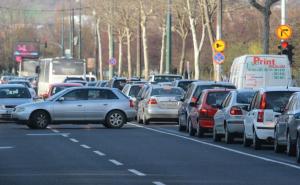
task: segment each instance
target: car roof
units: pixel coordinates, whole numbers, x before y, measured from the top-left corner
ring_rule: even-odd
[[[53,87],[57,87],[62,86],[60,87],[67,86],[82,86],[82,84],[78,83],[54,83],[50,85]]]
[[[260,92],[265,92],[280,91],[300,91],[300,87],[295,87],[281,86],[277,86],[275,87],[268,87],[262,88],[261,87]]]
[[[224,82],[210,81],[195,81],[197,82],[193,82],[192,84],[199,85],[215,85],[213,84],[222,85],[230,85],[234,86],[235,85],[229,82]]]
[[[28,80],[24,80],[20,79],[21,80],[15,79],[17,80],[9,80],[8,83],[11,82],[30,82]]]
[[[150,75],[153,76],[173,76],[182,77],[182,75],[172,74],[156,74],[154,75]]]
[[[24,85],[20,84],[2,84],[1,83],[0,88],[11,88],[15,87],[22,88],[26,88]]]
[[[206,89],[201,92],[203,93],[216,92],[229,92],[233,90],[231,89],[227,89],[223,88],[221,89]]]

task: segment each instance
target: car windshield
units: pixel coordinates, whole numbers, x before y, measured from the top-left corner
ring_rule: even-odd
[[[184,92],[182,92],[184,91],[178,88],[174,88],[166,87],[164,88],[156,88],[152,90],[151,95],[152,96],[182,96]]]
[[[137,96],[140,91],[142,87],[143,86],[133,86],[130,88],[129,95],[131,97],[135,97],[133,98],[137,97]]]
[[[220,92],[212,92],[208,93],[207,97],[206,102],[208,105],[221,105],[221,104],[226,97],[228,95],[229,91],[222,91]]]
[[[187,91],[189,86],[193,81],[183,81],[178,83],[178,87],[182,88],[184,91]]]
[[[77,86],[55,86],[57,87],[53,87],[51,94],[52,95],[56,94],[68,88],[75,87]]]
[[[196,89],[194,93],[193,97],[200,97],[201,94],[203,90],[210,89],[236,89],[236,87],[232,85],[225,85],[217,84],[214,84],[210,85],[199,85]]]
[[[165,76],[154,76],[154,81],[159,83],[160,82],[173,82],[173,81],[182,79],[182,77],[180,76],[167,76],[163,75]]]
[[[250,104],[255,93],[255,91],[247,91],[243,92],[238,92],[237,97],[237,103],[244,104]]]
[[[267,92],[266,95],[266,109],[272,109],[276,112],[281,112],[283,108],[285,108],[289,100],[289,99],[294,92],[288,91],[274,91],[272,92]]]
[[[0,98],[23,98],[28,99],[26,98],[31,98],[31,95],[28,89],[26,88],[12,87],[8,87],[10,88],[0,88]]]

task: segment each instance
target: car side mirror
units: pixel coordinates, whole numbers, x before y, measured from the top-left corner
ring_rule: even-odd
[[[59,102],[63,102],[65,100],[64,97],[60,97],[60,99],[59,97],[57,101]]]

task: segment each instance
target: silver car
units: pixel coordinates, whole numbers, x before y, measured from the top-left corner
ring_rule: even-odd
[[[133,102],[117,89],[113,89],[92,87],[74,87],[61,91],[43,102],[27,104],[19,106],[17,106],[12,116],[21,122],[26,123],[29,128],[45,129],[51,123],[79,123],[83,122],[92,123],[96,123],[103,122],[104,127],[113,128],[121,128],[125,123],[134,119],[136,115]]]
[[[244,116],[246,113],[245,109],[249,106],[252,99],[256,91],[252,90],[237,90],[235,91],[231,91],[223,102],[220,108],[217,112],[214,117],[214,122],[213,135],[214,141],[220,141],[222,136],[226,137],[225,138],[225,142],[228,144],[233,142],[235,136],[242,136],[242,135],[244,131]]]
[[[181,101],[180,101],[184,94],[184,92],[181,88],[168,86],[162,86],[154,85],[156,86],[151,86],[147,91],[145,96],[142,101],[139,102],[138,108],[137,121],[140,123],[142,120],[144,124],[149,124],[150,121],[160,120],[171,121],[177,121],[178,119],[178,110],[181,105]]]
[[[25,103],[29,103],[34,101],[34,99],[30,92],[28,88],[27,89],[24,85],[14,84],[6,84],[4,85],[0,85],[0,119],[3,120],[8,120],[12,119],[12,113],[14,109],[17,105],[20,105]]]

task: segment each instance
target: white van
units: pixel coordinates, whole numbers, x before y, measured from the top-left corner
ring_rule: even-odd
[[[234,59],[233,63],[231,67],[230,76],[230,82],[234,84],[238,89],[245,88],[254,88],[256,89],[264,87],[273,86],[292,86],[292,81],[290,64],[288,59],[286,55],[245,55]]]

